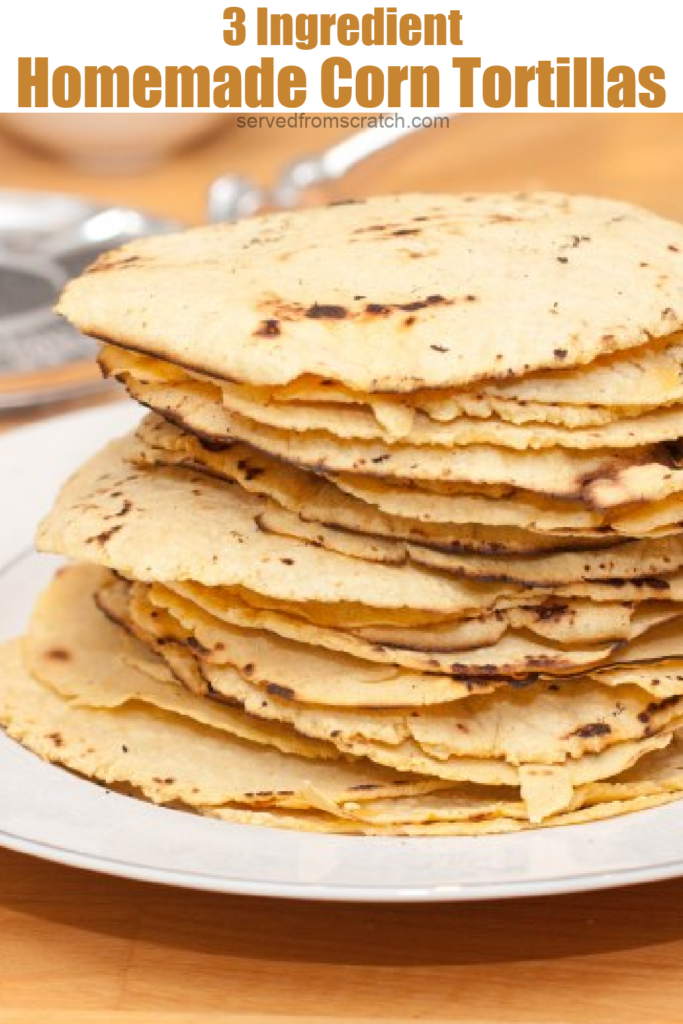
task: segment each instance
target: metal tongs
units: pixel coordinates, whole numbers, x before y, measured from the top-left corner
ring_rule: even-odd
[[[305,191],[338,181],[354,168],[376,154],[394,145],[407,136],[421,130],[423,126],[399,127],[380,126],[363,130],[348,137],[319,154],[302,158],[286,168],[270,191],[260,187],[253,182],[238,175],[227,174],[215,179],[209,187],[207,201],[207,220],[211,222],[234,221],[253,214],[265,208],[290,209],[300,205]]]

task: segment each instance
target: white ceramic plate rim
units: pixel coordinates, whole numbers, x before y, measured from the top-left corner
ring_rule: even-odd
[[[408,838],[328,836],[217,822],[121,796],[46,764],[2,735],[0,739],[0,846],[76,867],[146,881],[214,891],[286,898],[394,902],[466,900],[567,893],[665,879],[683,874],[683,802],[594,824],[499,836]],[[70,414],[0,436],[0,479],[6,487],[0,535],[0,640],[21,631],[35,596],[52,571],[54,561],[31,553],[34,528],[49,506],[59,483],[89,454],[109,438],[121,433],[139,418],[139,411],[127,404]]]

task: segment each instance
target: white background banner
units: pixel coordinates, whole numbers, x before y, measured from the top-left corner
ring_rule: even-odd
[[[122,68],[113,84],[113,109],[137,110],[220,107],[256,114],[270,111],[350,113],[409,112],[426,114],[464,109],[493,110],[683,111],[683,73],[680,53],[683,7],[678,0],[483,0],[463,0],[456,9],[435,0],[411,0],[384,7],[348,0],[339,3],[279,0],[270,6],[243,0],[226,19],[226,0],[114,0],[30,0],[10,5],[7,0],[0,42],[0,111],[20,110],[20,58],[25,58],[22,100],[35,109],[73,110],[105,109],[106,91],[92,69],[104,66]],[[292,15],[292,41],[287,45],[287,18],[281,23],[282,43],[272,45],[273,15]],[[452,66],[454,60],[481,59],[481,68],[472,67],[470,97],[466,73]],[[268,26],[268,43],[258,44],[258,7],[266,9],[260,21]],[[183,65],[201,70],[184,81],[174,70]],[[245,38],[239,45],[227,45],[223,34],[232,28],[232,39]],[[383,32],[383,46],[369,43]],[[362,16],[373,16],[363,29]],[[433,31],[435,43],[424,42]]]

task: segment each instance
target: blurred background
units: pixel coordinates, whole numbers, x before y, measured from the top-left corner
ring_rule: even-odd
[[[175,114],[34,114],[0,116],[0,425],[12,425],[75,403],[110,400],[95,374],[89,346],[50,315],[50,307],[63,282],[104,249],[132,235],[205,222],[210,184],[223,174],[235,175],[264,188],[271,188],[294,161],[319,154],[353,133],[337,128],[239,128],[236,115],[214,112]],[[552,189],[608,195],[638,203],[683,221],[683,114],[492,114],[451,116],[450,127],[424,129],[403,138],[328,185],[302,193],[301,201],[309,202],[404,190],[446,191],[510,189]]]

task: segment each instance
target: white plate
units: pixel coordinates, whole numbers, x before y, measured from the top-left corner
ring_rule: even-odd
[[[656,880],[683,874],[683,802],[605,822],[502,836],[392,839],[313,835],[217,822],[117,795],[43,762],[0,733],[0,845],[71,865],[143,880],[232,893],[333,900],[400,901],[464,900],[561,893]],[[36,596],[50,576],[56,560],[31,553],[35,525],[48,508],[61,481],[107,439],[125,431],[140,417],[134,406],[123,405],[61,417],[0,437],[0,478],[2,485],[0,548],[0,640],[22,632]]]

